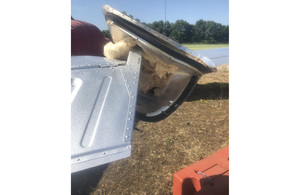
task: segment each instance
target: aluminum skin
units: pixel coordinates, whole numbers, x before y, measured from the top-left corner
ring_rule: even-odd
[[[127,62],[108,60],[102,57],[82,56],[72,57],[71,82],[71,86],[72,90],[71,95],[72,99],[71,114],[72,123],[71,124],[72,131],[71,156],[72,172],[75,172],[130,156],[131,150],[131,139],[134,126],[135,111],[141,59],[141,50],[137,48],[130,50]]]

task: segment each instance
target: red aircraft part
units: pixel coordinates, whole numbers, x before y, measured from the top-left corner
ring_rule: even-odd
[[[73,20],[72,18],[71,23],[71,55],[74,56],[83,55],[100,56],[104,57],[103,51],[104,47],[105,44],[109,42],[109,40],[105,38],[101,31],[95,26],[89,23],[83,21],[77,20]]]
[[[198,162],[175,173],[173,179],[173,195],[229,195],[229,147],[228,147],[202,160],[198,161]]]

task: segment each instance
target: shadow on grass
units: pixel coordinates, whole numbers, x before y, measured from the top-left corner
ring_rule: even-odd
[[[104,172],[107,168],[109,164],[106,164],[99,166],[82,171],[75,173],[74,172],[71,176],[71,194],[74,195],[82,195],[89,194],[94,191]]]
[[[203,84],[197,84],[194,89],[193,91],[187,99],[186,101],[196,101],[202,99],[206,100],[229,99],[229,83],[218,83],[214,82],[216,83],[210,83],[202,85]]]

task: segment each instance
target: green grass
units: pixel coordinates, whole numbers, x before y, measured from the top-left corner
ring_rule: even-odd
[[[181,44],[184,46],[192,50],[197,50],[212,49],[216,48],[229,47],[229,44],[205,44],[197,43],[193,43],[191,44]]]

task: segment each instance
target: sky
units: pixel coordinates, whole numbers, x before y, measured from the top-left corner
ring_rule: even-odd
[[[196,21],[200,19],[207,20],[211,20],[224,25],[229,25],[229,0],[150,0],[82,0],[71,0],[71,14],[74,19],[86,21],[95,25],[102,30],[108,30],[102,11],[102,5],[108,5],[116,9],[121,12],[126,11],[127,15],[131,15],[135,18],[138,18],[142,22],[150,23],[161,20],[165,21],[165,3],[166,5],[166,20],[173,23],[177,20],[183,19],[184,20],[191,24],[195,24]]]

